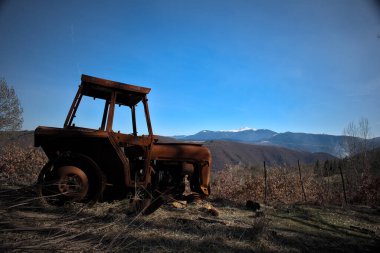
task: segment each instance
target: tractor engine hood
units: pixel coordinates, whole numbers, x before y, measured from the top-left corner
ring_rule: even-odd
[[[152,146],[151,160],[171,160],[193,162],[200,162],[204,163],[204,162],[208,163],[208,166],[211,167],[211,154],[208,148],[204,147],[200,144],[186,143],[154,143]]]

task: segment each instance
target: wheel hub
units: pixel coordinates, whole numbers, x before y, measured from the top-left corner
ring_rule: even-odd
[[[84,172],[80,169],[74,166],[63,166],[58,169],[58,175],[59,179],[57,183],[58,183],[58,191],[68,197],[72,198],[76,200],[79,200],[83,198],[87,195],[89,186],[88,185],[88,178]]]

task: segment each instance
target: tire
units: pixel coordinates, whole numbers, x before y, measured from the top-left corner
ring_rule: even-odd
[[[94,203],[101,198],[102,193],[104,189],[104,178],[100,170],[93,161],[86,157],[81,155],[70,155],[72,156],[59,158],[54,161],[50,161],[44,166],[39,175],[36,188],[36,192],[39,202],[43,206],[61,206],[68,202]]]

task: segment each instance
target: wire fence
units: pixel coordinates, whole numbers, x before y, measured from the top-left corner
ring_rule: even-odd
[[[257,202],[274,204],[311,203],[320,205],[331,204],[345,205],[350,204],[380,205],[380,176],[376,175],[369,171],[362,171],[358,173],[344,162],[339,163],[332,161],[325,162],[325,165],[319,167],[318,164],[307,165],[303,165],[298,161],[297,166],[267,166],[268,162],[263,162],[262,168],[252,168],[241,166],[228,166],[224,169],[214,173],[214,177],[212,181],[213,197],[219,199],[243,203],[249,200],[253,200]]]

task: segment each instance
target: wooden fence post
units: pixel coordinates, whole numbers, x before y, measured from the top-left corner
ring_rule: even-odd
[[[264,160],[264,202],[266,205],[267,201],[267,175],[266,164]]]
[[[330,186],[330,169],[328,164],[326,164],[325,168],[327,172],[327,201],[329,202],[331,201]]]
[[[284,165],[282,172],[283,170],[283,179],[285,183],[284,184],[284,188],[286,199],[285,201],[287,201],[289,194],[287,187],[287,183],[286,181],[287,175],[286,170],[286,166]]]
[[[300,163],[298,159],[298,162],[299,174],[302,190],[304,198],[304,202],[308,201],[306,200],[306,196],[305,192],[302,178],[301,173]]]
[[[346,192],[344,179],[342,171],[342,170],[341,166],[342,167],[340,164],[338,165],[341,177],[342,182],[342,186],[344,195],[344,200],[346,205],[347,205],[347,201]]]

